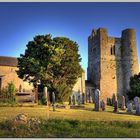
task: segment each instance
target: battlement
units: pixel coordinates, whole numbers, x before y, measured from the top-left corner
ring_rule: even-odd
[[[133,75],[138,73],[139,72],[138,61],[136,43],[136,33],[135,29],[130,28],[123,30],[120,38],[118,37],[112,37],[108,36],[108,30],[105,28],[100,28],[96,29],[93,29],[89,38],[88,39],[88,71],[87,76],[89,81],[95,85],[99,85],[102,95],[102,99],[111,98],[113,94],[116,94],[117,96],[124,95],[126,96],[126,92],[129,88],[129,84],[130,78]]]

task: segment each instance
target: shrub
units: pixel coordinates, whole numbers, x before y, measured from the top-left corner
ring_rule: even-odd
[[[11,82],[10,81],[4,89],[3,87],[0,93],[0,102],[7,103],[13,103],[17,100],[15,99],[16,91],[17,91],[15,86],[12,81]]]

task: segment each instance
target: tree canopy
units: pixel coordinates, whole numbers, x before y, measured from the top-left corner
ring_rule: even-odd
[[[127,94],[129,99],[132,100],[133,100],[133,99],[135,96],[140,97],[140,72],[138,75],[134,75],[134,76],[130,78],[130,84],[129,82],[130,88],[130,89]]]
[[[35,36],[33,40],[28,42],[26,46],[25,54],[21,54],[19,58],[18,59],[18,66],[19,70],[17,72],[18,76],[24,80],[35,84],[36,82],[40,80],[43,85],[48,87],[48,88],[50,92],[54,91],[58,100],[66,100],[69,96],[71,92],[73,87],[77,80],[80,75],[81,77],[82,70],[80,64],[81,58],[79,54],[78,53],[78,49],[79,47],[77,43],[67,38],[63,37],[59,37],[51,38],[53,37],[50,34],[46,35],[39,35]]]

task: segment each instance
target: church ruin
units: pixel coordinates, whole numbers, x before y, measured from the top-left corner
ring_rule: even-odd
[[[106,102],[107,98],[112,98],[113,94],[117,95],[118,98],[122,96],[122,95],[126,96],[126,93],[129,88],[129,85],[130,77],[134,75],[134,74],[138,74],[139,70],[139,69],[136,44],[136,31],[133,29],[126,29],[122,31],[122,34],[120,38],[116,37],[110,37],[109,38],[107,29],[103,28],[99,28],[98,30],[94,29],[93,29],[91,34],[88,38],[88,61],[87,76],[87,80],[91,82],[92,84],[100,89],[101,93],[101,98],[105,100]]]

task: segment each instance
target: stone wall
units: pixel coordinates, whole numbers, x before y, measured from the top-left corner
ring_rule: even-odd
[[[108,35],[107,29],[103,28],[99,28],[98,30],[93,29],[92,33],[88,39],[88,71],[87,80],[96,85],[97,85],[101,92],[101,98],[105,100],[108,98],[111,98],[115,93],[118,97],[118,100],[122,95],[126,95],[126,89],[129,89],[129,81],[131,76],[138,73],[139,72],[138,61],[136,45],[136,35],[135,30],[131,29],[127,29],[122,32],[122,38],[110,37]]]
[[[85,72],[83,72],[82,75],[82,77],[78,78],[78,79],[73,89],[73,94],[77,95],[77,94],[81,93],[79,94],[85,93]]]
[[[28,82],[24,82],[23,80],[19,78],[16,72],[17,69],[18,71],[18,68],[17,67],[7,66],[0,66],[0,72],[1,84],[1,88],[6,87],[8,82],[11,82],[12,81],[15,85],[18,91],[20,85],[21,85],[23,90],[24,88],[26,91],[30,91],[34,88],[33,87],[31,84],[30,86]]]

